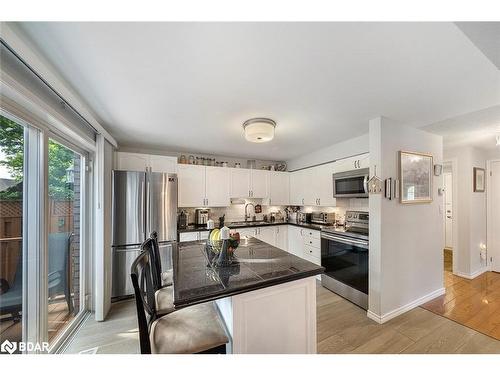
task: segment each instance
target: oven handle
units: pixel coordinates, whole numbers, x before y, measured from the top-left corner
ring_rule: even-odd
[[[370,176],[365,175],[364,178],[363,182],[363,186],[365,194],[366,194],[370,193],[368,191],[368,177]]]
[[[346,239],[348,238],[333,235],[324,233],[321,233],[321,238],[323,238],[329,240],[337,241],[342,243],[356,245],[360,245],[365,247],[368,248],[369,243],[366,241],[351,239]]]

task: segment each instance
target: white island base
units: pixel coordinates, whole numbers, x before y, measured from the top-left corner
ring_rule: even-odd
[[[222,318],[231,337],[227,353],[240,354],[316,354],[316,276],[305,278],[216,300]]]

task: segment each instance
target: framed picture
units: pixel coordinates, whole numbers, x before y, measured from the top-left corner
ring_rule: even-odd
[[[428,203],[432,202],[432,194],[433,164],[433,159],[432,155],[428,154],[404,151],[399,151],[400,177],[400,202],[404,204],[423,203]]]
[[[481,168],[474,167],[473,170],[473,191],[476,192],[485,192],[485,169]]]

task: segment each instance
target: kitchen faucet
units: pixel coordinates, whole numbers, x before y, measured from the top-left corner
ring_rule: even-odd
[[[247,203],[245,206],[245,223],[250,217],[251,216],[247,214],[247,207],[250,205],[252,205],[254,209],[254,212],[253,221],[255,221],[255,205],[252,203]]]

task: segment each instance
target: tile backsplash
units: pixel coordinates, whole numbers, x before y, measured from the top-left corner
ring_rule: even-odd
[[[245,204],[250,203],[262,205],[262,212],[259,214],[255,214],[257,220],[262,220],[264,215],[268,215],[273,212],[281,211],[285,216],[285,210],[286,206],[273,206],[263,205],[261,199],[240,199],[234,201],[230,206],[224,207],[218,207],[210,208],[209,217],[216,223],[218,223],[218,218],[225,214],[225,218],[226,222],[243,221],[245,218]],[[299,207],[299,210],[303,212],[313,212],[317,211],[326,212],[335,212],[337,219],[345,217],[345,212],[348,210],[353,210],[368,211],[368,198],[340,198],[336,200],[337,204],[336,207],[328,207],[306,206]],[[179,213],[183,210],[187,212],[189,216],[189,223],[193,223],[195,215],[195,208],[178,208]],[[254,215],[253,207],[249,205],[248,212],[250,215]]]

